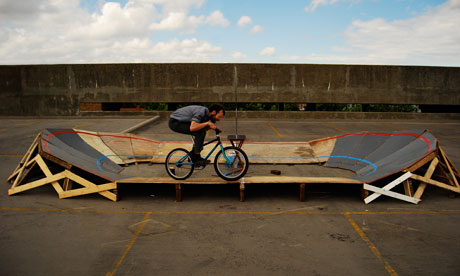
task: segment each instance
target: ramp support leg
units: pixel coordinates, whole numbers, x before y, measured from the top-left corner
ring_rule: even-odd
[[[300,191],[299,198],[300,202],[304,202],[305,200],[305,186],[307,186],[303,183],[301,184],[300,185]]]
[[[244,183],[240,183],[240,202],[244,202],[245,200],[245,195],[244,193],[245,187]]]
[[[181,188],[181,184],[176,184],[176,202],[181,202],[182,200]]]

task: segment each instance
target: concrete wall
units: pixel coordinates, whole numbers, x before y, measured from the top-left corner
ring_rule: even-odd
[[[460,105],[460,67],[373,66],[351,65],[270,64],[87,64],[83,65],[34,65],[0,66],[0,101],[5,104],[0,105],[0,115],[78,115],[80,103],[117,102],[235,102],[234,90],[237,88],[239,102],[327,103],[355,103]]]

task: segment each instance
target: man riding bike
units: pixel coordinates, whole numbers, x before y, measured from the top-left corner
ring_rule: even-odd
[[[191,134],[194,138],[194,145],[191,154],[192,161],[198,166],[205,166],[205,160],[201,157],[201,153],[203,146],[205,136],[208,129],[219,130],[215,123],[225,116],[225,110],[223,106],[219,104],[212,104],[209,108],[198,105],[192,105],[180,108],[173,112],[170,116],[169,125],[170,129],[176,132],[184,134]]]

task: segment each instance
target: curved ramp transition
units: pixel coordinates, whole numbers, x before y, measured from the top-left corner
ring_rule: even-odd
[[[436,137],[426,129],[394,132],[365,132],[353,133],[306,142],[264,143],[246,142],[243,147],[250,159],[250,163],[259,164],[318,164],[353,171],[356,175],[352,177],[311,177],[307,176],[275,177],[248,177],[232,183],[240,183],[244,190],[244,184],[255,183],[343,183],[366,184],[369,189],[379,194],[391,195],[389,190],[399,183],[389,187],[374,187],[382,190],[375,191],[373,186],[367,185],[378,180],[391,180],[407,172],[400,182],[409,183],[409,177],[421,182],[415,194],[411,190],[408,183],[405,197],[420,198],[427,183],[460,193],[460,187],[457,180],[459,173],[439,146]],[[230,183],[219,179],[191,179],[180,182],[167,178],[152,178],[148,179],[137,176],[128,176],[120,174],[124,166],[139,162],[146,162],[162,164],[168,152],[177,147],[192,148],[191,143],[155,141],[138,135],[96,132],[73,129],[44,129],[37,137],[9,179],[13,184],[9,191],[10,195],[51,183],[61,198],[92,193],[98,193],[115,201],[117,184],[122,182],[133,183],[139,182],[184,184],[201,183]],[[36,180],[32,176],[38,173],[43,177]],[[432,178],[435,171],[437,179]],[[420,171],[421,175],[413,174]]]

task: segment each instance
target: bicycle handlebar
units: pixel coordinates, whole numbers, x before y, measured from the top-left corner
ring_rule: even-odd
[[[215,129],[216,135],[222,132],[221,130],[217,129]]]

